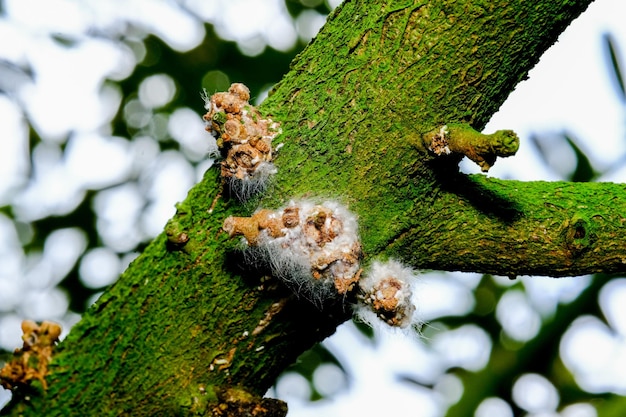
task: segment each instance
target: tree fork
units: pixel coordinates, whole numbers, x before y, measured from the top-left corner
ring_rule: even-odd
[[[273,141],[285,143],[275,160],[278,170],[273,185],[261,202],[265,208],[278,207],[296,196],[338,198],[358,214],[366,262],[381,254],[399,254],[416,267],[515,274],[574,275],[599,270],[624,271],[616,242],[622,241],[623,186],[608,184],[525,183],[502,181],[458,174],[455,158],[439,158],[416,145],[426,134],[447,124],[468,124],[479,131],[561,31],[588,6],[591,0],[507,1],[348,1],[335,10],[318,36],[293,63],[291,69],[260,109],[280,123],[284,133]],[[167,232],[160,235],[83,317],[53,355],[46,392],[34,382],[27,396],[15,391],[14,401],[3,413],[17,415],[80,415],[91,409],[102,415],[215,414],[229,389],[263,395],[279,373],[312,344],[327,336],[352,313],[337,305],[321,311],[291,295],[263,271],[246,265],[221,226],[228,216],[248,216],[252,209],[220,196],[222,182],[214,166],[179,206]],[[594,267],[597,258],[610,261]]]

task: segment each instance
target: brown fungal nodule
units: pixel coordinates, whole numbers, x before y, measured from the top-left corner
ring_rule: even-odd
[[[241,200],[245,201],[255,194],[264,190],[269,180],[270,176],[276,173],[276,169],[272,162],[272,141],[280,132],[279,125],[270,118],[263,117],[259,111],[249,103],[250,95],[249,89],[243,84],[235,83],[230,86],[229,91],[216,93],[206,100],[207,113],[203,117],[206,123],[206,130],[212,133],[217,139],[217,145],[223,158],[221,162],[221,176],[230,187],[233,194]]]

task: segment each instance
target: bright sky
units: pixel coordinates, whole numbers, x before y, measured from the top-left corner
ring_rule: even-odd
[[[173,207],[207,168],[203,125],[197,114],[201,109],[178,108],[171,116],[160,114],[158,108],[172,99],[175,85],[167,75],[156,74],[143,81],[138,98],[123,109],[129,121],[147,133],[131,141],[111,136],[108,124],[120,104],[121,94],[115,87],[103,86],[102,78],[124,79],[143,54],[140,41],[132,48],[85,36],[89,30],[118,30],[122,18],[159,35],[179,51],[195,47],[205,34],[201,24],[169,1],[149,0],[118,1],[4,0],[9,19],[0,19],[0,38],[12,42],[0,42],[0,61],[32,65],[37,81],[29,82],[15,69],[0,84],[10,95],[0,97],[0,204],[14,203],[23,222],[73,210],[87,190],[113,186],[97,195],[94,206],[104,245],[85,253],[86,237],[78,228],[61,229],[50,235],[41,254],[24,255],[18,240],[29,232],[0,215],[0,347],[12,349],[20,344],[19,322],[25,318],[58,320],[67,328],[79,318],[67,311],[68,297],[55,286],[77,262],[84,285],[97,289],[112,282],[134,255],[123,255],[144,237],[157,235],[174,211]],[[451,331],[436,322],[443,315],[468,313],[474,305],[473,288],[479,283],[477,274],[425,273],[418,287],[418,313],[432,325],[426,328],[427,342],[396,334],[381,334],[375,345],[365,339],[348,323],[324,344],[339,358],[352,376],[348,383],[335,367],[320,367],[314,378],[318,391],[336,394],[330,399],[313,404],[303,401],[310,389],[298,375],[288,374],[279,381],[275,394],[290,402],[290,417],[355,415],[357,409],[389,415],[391,404],[420,417],[436,417],[459,397],[462,387],[459,380],[444,372],[454,365],[476,371],[485,365],[492,342],[481,328],[469,325]],[[602,33],[610,31],[626,52],[626,4],[621,0],[598,0],[567,31],[530,74],[530,79],[519,85],[485,130],[514,129],[523,141],[517,156],[499,161],[488,175],[529,180],[559,178],[544,167],[529,139],[534,132],[544,136],[566,130],[575,134],[594,162],[606,167],[626,152],[625,109],[610,81],[601,42]],[[601,305],[610,327],[593,317],[579,317],[560,343],[563,361],[575,374],[580,385],[591,392],[612,391],[626,395],[626,280],[616,280],[602,290]],[[266,47],[288,50],[298,37],[309,39],[324,21],[322,16],[311,11],[291,23],[280,0],[245,0],[217,1],[189,0],[180,2],[215,24],[219,35],[238,42],[241,50],[254,56]],[[589,279],[524,278],[526,291],[508,291],[495,312],[497,318],[511,339],[527,341],[537,334],[541,321],[552,314],[558,304],[573,300]],[[570,417],[593,417],[596,411],[583,404],[560,409],[558,391],[541,375],[527,374],[514,385],[514,401],[527,412]],[[25,120],[16,102],[22,103],[43,141],[33,152],[36,180],[20,191],[29,162]],[[475,417],[512,416],[509,406],[495,398],[485,400]],[[64,48],[48,39],[49,32],[84,39],[76,48]],[[183,153],[159,153],[159,138],[170,137],[180,142]],[[397,381],[399,373],[433,385],[434,389],[420,388]],[[626,182],[626,170],[618,169],[601,179]],[[565,170],[572,160],[568,150],[559,148],[559,159]],[[137,183],[112,186],[133,175],[140,177]],[[462,163],[464,171],[479,172],[473,164]],[[509,280],[496,278],[499,285],[510,285]],[[0,405],[8,395],[0,390]]]

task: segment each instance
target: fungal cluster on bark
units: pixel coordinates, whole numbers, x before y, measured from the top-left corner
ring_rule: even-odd
[[[212,134],[222,157],[221,166],[221,174],[235,196],[244,202],[252,195],[263,191],[267,184],[270,176],[276,173],[276,169],[272,162],[272,141],[275,136],[280,133],[279,125],[270,118],[264,118],[258,110],[249,103],[250,91],[243,83],[233,83],[227,92],[219,92],[214,94],[209,98],[205,96],[205,108],[207,112],[203,117],[206,123],[206,130]]]
[[[22,337],[23,343],[23,348],[15,350],[13,358],[4,365],[0,372],[0,385],[7,389],[11,389],[17,386],[30,384],[34,380],[38,380],[44,389],[47,389],[47,384],[45,378],[48,373],[48,364],[51,359],[53,349],[57,342],[61,333],[61,328],[58,324],[48,321],[44,321],[39,325],[33,321],[29,320],[24,320],[21,325],[23,333]]]
[[[363,255],[358,233],[357,217],[339,203],[332,201],[316,204],[310,201],[292,201],[286,206],[277,210],[259,209],[250,217],[227,217],[222,226],[230,237],[241,236],[245,247],[244,254],[247,263],[268,265],[273,274],[300,296],[309,300],[320,307],[338,302],[357,300],[355,310],[362,320],[372,325],[379,319],[391,327],[406,328],[414,321],[411,283],[414,273],[394,260],[386,263],[375,262],[367,276],[361,279],[361,262]],[[221,176],[230,187],[231,192],[242,201],[246,201],[251,195],[264,190],[269,178],[277,170],[272,163],[272,140],[280,131],[278,125],[269,118],[263,118],[259,111],[249,104],[250,92],[244,84],[234,83],[227,92],[221,92],[205,98],[205,113],[206,130],[212,133],[223,158],[221,162]],[[447,140],[448,130],[444,126],[432,140],[430,150],[438,155],[451,153]],[[171,244],[180,244],[179,240],[188,237],[171,232],[167,234]]]
[[[248,261],[253,263],[261,261],[269,265],[273,273],[297,293],[320,306],[327,301],[340,299],[353,289],[361,274],[360,264],[362,253],[356,216],[336,202],[326,202],[320,205],[307,201],[292,201],[288,206],[277,210],[259,210],[250,217],[230,217],[225,220],[223,228],[231,237],[241,235],[246,246],[245,255]]]
[[[392,327],[406,328],[415,322],[415,306],[413,300],[413,284],[416,278],[415,272],[411,269],[394,260],[390,260],[386,262],[374,262],[370,270],[359,282],[359,288],[357,314],[361,320],[371,325],[376,324],[376,317]]]
[[[397,261],[374,262],[367,273],[362,274],[361,261],[363,256],[359,239],[357,217],[339,203],[331,201],[315,204],[309,201],[291,201],[287,206],[276,210],[260,209],[249,217],[229,217],[224,221],[223,228],[231,237],[242,236],[246,262],[253,265],[262,263],[270,267],[274,276],[280,279],[298,295],[309,300],[321,308],[328,304],[357,300],[353,310],[362,321],[374,327],[381,322],[394,328],[407,328],[418,323],[414,314],[413,287],[416,277],[415,271]]]

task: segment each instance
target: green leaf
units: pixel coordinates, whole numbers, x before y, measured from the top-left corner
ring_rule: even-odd
[[[605,33],[603,36],[603,40],[606,46],[608,54],[611,62],[611,66],[610,66],[612,78],[615,81],[620,94],[620,98],[624,101],[626,101],[626,87],[624,81],[624,72],[620,62],[621,62],[619,51],[614,38],[610,33]]]
[[[567,133],[564,133],[564,138],[575,153],[577,162],[576,167],[570,175],[570,180],[576,182],[589,182],[596,178],[598,174],[593,167],[589,159],[577,144],[574,138]]]

